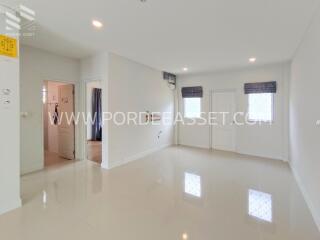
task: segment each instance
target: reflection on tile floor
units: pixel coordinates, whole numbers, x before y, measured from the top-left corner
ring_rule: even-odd
[[[307,207],[287,165],[282,162],[222,152],[216,152],[180,147],[171,147],[148,157],[111,170],[103,170],[98,165],[88,161],[76,162],[72,164],[61,164],[23,177],[22,184],[23,207],[19,209],[0,216],[0,239],[11,240],[54,240],[58,239],[79,240],[98,239],[127,240],[172,240],[181,239],[210,240],[214,239],[223,240],[299,240],[303,239],[319,240],[320,236]]]
[[[185,193],[192,195],[196,197],[201,197],[201,177],[197,175],[185,172]]]
[[[249,210],[248,214],[253,217],[255,217],[261,220],[269,222],[272,222],[272,195],[265,193],[249,189],[248,196],[248,202]]]

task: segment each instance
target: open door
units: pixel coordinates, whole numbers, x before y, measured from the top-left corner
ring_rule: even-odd
[[[74,113],[74,86],[70,84],[66,85],[59,86],[59,112],[61,121],[58,127],[59,151],[59,155],[60,157],[72,160],[75,159],[75,128],[74,121],[69,122]]]

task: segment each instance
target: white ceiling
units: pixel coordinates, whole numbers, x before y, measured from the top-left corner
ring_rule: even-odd
[[[249,65],[248,58],[252,56],[258,57],[256,64],[264,64],[283,61],[291,59],[309,24],[319,1],[315,0],[147,0],[146,4],[137,0],[44,0],[26,0],[22,2],[35,11],[38,24],[35,38],[24,38],[22,43],[72,57],[81,58],[95,53],[102,50],[107,50],[157,69],[181,74],[183,67],[188,67],[190,72],[197,72],[244,67]],[[98,19],[104,23],[104,28],[99,31],[92,28],[91,19]]]

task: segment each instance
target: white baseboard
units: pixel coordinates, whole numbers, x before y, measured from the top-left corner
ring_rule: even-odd
[[[295,179],[302,194],[312,215],[313,218],[320,232],[320,216],[315,207],[305,187],[298,173],[293,166],[292,163],[289,163],[291,169]]]
[[[21,207],[22,203],[20,198],[16,199],[18,200],[9,201],[5,202],[7,201],[2,201],[1,204],[0,211],[0,215],[15,209]]]
[[[107,169],[111,169],[110,168],[108,165],[108,163],[107,163],[103,161],[102,160],[101,167],[101,168],[109,170]]]
[[[233,152],[235,153],[256,157],[265,158],[275,160],[279,160],[281,161],[288,162],[287,160],[282,157],[273,156],[269,155],[257,154],[252,153],[238,150],[237,150]],[[192,145],[180,143],[179,145],[181,146],[197,148],[206,149],[210,149],[210,147],[201,145]],[[220,151],[224,151],[226,150],[222,150]]]
[[[279,160],[281,161],[288,162],[288,160],[283,158],[283,157],[274,156],[261,154],[257,154],[249,152],[243,151],[237,149],[233,152],[235,153],[256,157],[267,158],[275,160]],[[180,146],[191,147],[205,149],[211,149],[210,147],[202,145],[195,145],[189,144],[179,143]],[[224,151],[223,149],[222,151]]]
[[[262,154],[258,154],[242,151],[237,150],[236,153],[240,154],[245,155],[256,157],[265,158],[269,159],[282,161],[287,162],[289,162],[282,157],[267,155]]]
[[[210,149],[210,147],[202,145],[195,145],[189,144],[179,143],[178,146],[190,147],[193,148],[206,149]]]
[[[115,162],[107,166],[102,165],[102,167],[106,169],[110,169],[124,165],[128,163],[142,158],[159,151],[168,147],[172,146],[173,144],[169,143],[171,144],[166,144],[156,148],[150,149],[140,153],[134,155],[126,158],[122,161]]]

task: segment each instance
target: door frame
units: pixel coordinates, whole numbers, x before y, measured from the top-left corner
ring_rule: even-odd
[[[210,90],[209,106],[210,112],[213,112],[213,103],[212,105],[213,99],[213,94],[216,93],[234,93],[235,98],[234,100],[235,112],[236,112],[238,108],[236,99],[237,95],[237,89],[235,88],[220,88],[222,89],[216,88],[218,89],[214,89]],[[214,150],[218,150],[213,148],[213,127],[210,123],[209,126],[209,137],[210,149],[214,151]],[[234,152],[237,152],[237,128],[238,127],[234,126]]]
[[[83,105],[84,103],[84,113],[86,114],[88,113],[87,92],[87,87],[89,83],[95,82],[99,82],[101,83],[102,95],[102,110],[104,105],[103,100],[104,99],[103,96],[104,92],[103,87],[103,83],[101,79],[97,79],[93,78],[92,79],[88,79],[83,82],[84,83],[83,92],[84,100]],[[83,129],[84,133],[83,145],[84,155],[84,159],[87,161],[91,161],[88,159],[88,155],[87,136],[87,126],[85,123]],[[105,142],[103,133],[101,144],[103,145],[104,143]],[[104,132],[104,127],[102,127],[102,132]],[[103,159],[103,154],[101,154],[101,155]],[[103,164],[103,160],[102,158],[102,162]]]
[[[73,93],[74,102],[73,107],[74,113],[76,113],[78,108],[79,108],[78,96],[78,92],[79,86],[77,82],[73,81],[64,80],[58,79],[50,80],[52,79],[45,79],[40,83],[42,83],[41,88],[41,104],[42,106],[41,111],[42,115],[41,117],[42,121],[41,122],[42,138],[43,158],[42,160],[43,164],[43,169],[45,166],[45,148],[44,129],[44,123],[45,119],[44,118],[44,111],[42,95],[43,93],[43,87],[45,82],[51,82],[60,83],[68,85],[73,85],[74,95]],[[74,152],[75,160],[81,159],[81,157],[79,154],[80,150],[78,153],[79,148],[79,144],[77,141],[77,135],[79,135],[79,129],[74,124]]]

